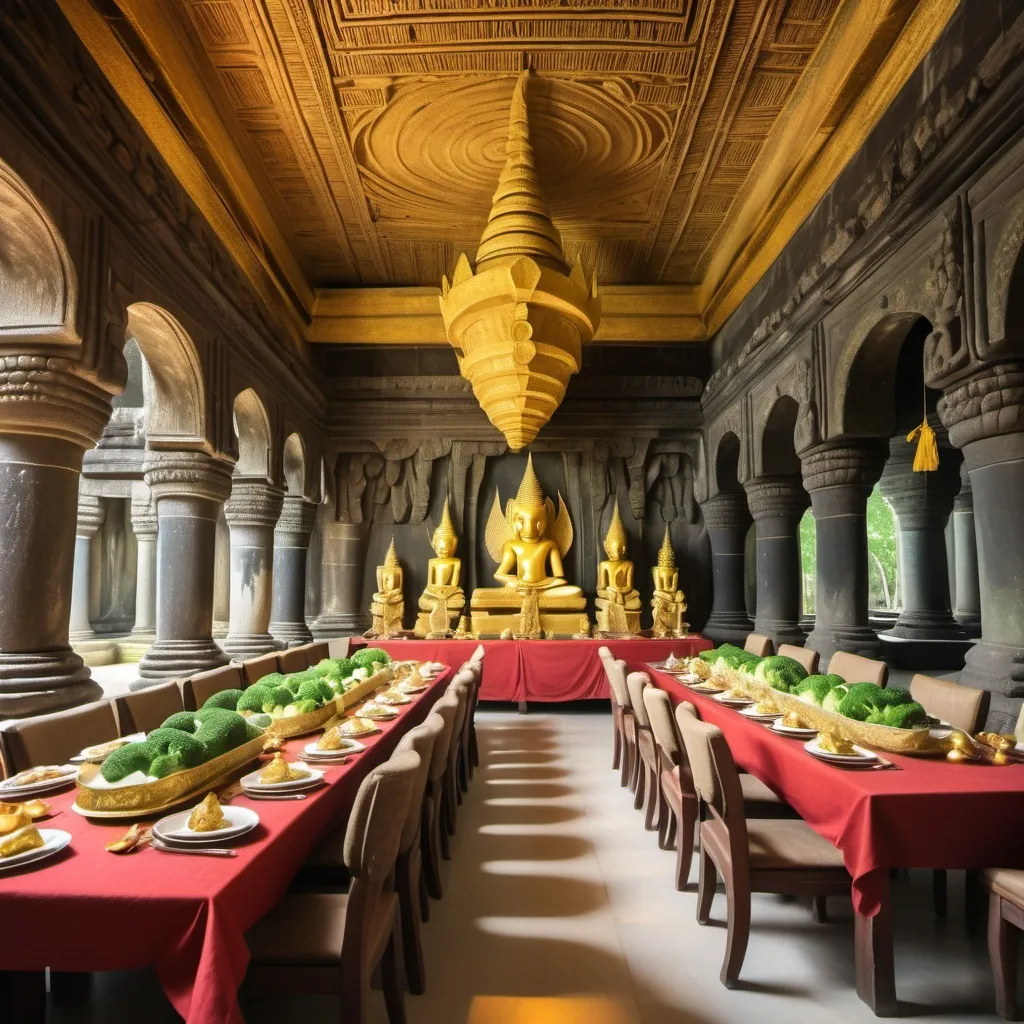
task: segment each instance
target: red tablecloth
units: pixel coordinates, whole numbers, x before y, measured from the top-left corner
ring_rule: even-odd
[[[889,867],[963,869],[995,866],[1024,867],[1024,766],[999,767],[956,764],[934,759],[885,755],[902,770],[858,771],[835,768],[814,758],[803,749],[803,741],[780,736],[709,697],[698,694],[666,674],[651,671],[652,680],[668,693],[674,704],[685,698],[696,706],[701,717],[722,729],[737,763],[787,801],[813,829],[840,849],[853,879],[853,901],[859,914],[875,916],[888,880]]]
[[[75,790],[47,798],[56,815],[39,824],[72,832],[70,848],[34,868],[0,874],[0,969],[88,971],[133,969],[154,964],[165,991],[178,1013],[190,1024],[223,1024],[242,1020],[236,997],[249,960],[244,933],[279,901],[319,835],[344,825],[360,783],[372,767],[389,757],[403,734],[424,720],[452,676],[448,670],[392,723],[381,723],[381,732],[362,740],[369,750],[326,770],[327,785],[311,792],[305,801],[254,801],[240,795],[231,802],[256,809],[261,824],[235,845],[239,855],[232,859],[165,854],[149,849],[123,857],[106,853],[103,845],[124,832],[125,825],[98,825],[70,810]],[[311,737],[290,740],[283,749],[296,755]]]
[[[434,660],[457,667],[471,655],[479,642],[485,649],[480,699],[487,701],[531,701],[554,702],[588,699],[609,699],[610,692],[597,649],[607,645],[616,657],[626,661],[630,670],[642,668],[648,662],[663,660],[673,653],[681,657],[692,656],[713,645],[699,634],[678,640],[645,639],[609,641],[596,639],[564,640],[402,640],[372,643],[385,649],[395,658]]]

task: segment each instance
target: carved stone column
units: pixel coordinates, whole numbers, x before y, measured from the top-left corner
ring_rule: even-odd
[[[944,532],[960,482],[956,453],[946,449],[937,470],[932,472],[913,472],[915,446],[907,443],[904,434],[890,440],[890,455],[879,482],[881,493],[890,503],[897,518],[898,562],[903,608],[892,628],[882,635],[884,640],[914,641],[915,645],[899,654],[899,663],[909,666],[959,667],[966,649],[967,636],[952,614]]]
[[[982,630],[981,607],[977,544],[975,526],[973,493],[967,465],[965,460],[960,467],[961,488],[953,503],[953,521],[955,560],[955,601],[954,616],[970,639],[980,637]]]
[[[222,639],[226,637],[229,629],[230,607],[230,577],[231,555],[230,532],[222,506],[219,517],[216,530],[214,560],[214,578],[213,637]]]
[[[701,507],[711,546],[712,566],[712,610],[703,632],[717,644],[728,642],[742,642],[754,627],[746,611],[744,561],[746,536],[751,522],[745,495],[741,493],[723,493],[702,503]]]
[[[821,664],[826,667],[832,654],[839,650],[877,658],[881,652],[881,644],[868,623],[868,557],[866,523],[866,506],[869,495],[883,468],[885,453],[884,444],[867,440],[834,445],[824,444],[808,449],[801,457],[804,486],[810,495],[816,526],[816,611],[814,628],[807,638],[807,646],[821,654]]]
[[[322,613],[312,625],[312,634],[319,639],[363,633],[370,625],[369,611],[361,605],[362,584],[368,532],[368,527],[361,524],[331,522],[324,525],[323,534],[322,581]]]
[[[257,656],[277,649],[277,643],[269,630],[272,604],[274,565],[274,530],[282,510],[283,491],[262,480],[235,477],[229,498],[224,507],[231,537],[231,603],[228,635],[223,644],[224,650],[234,657],[242,659]]]
[[[84,451],[94,445],[110,415],[110,395],[93,381],[77,376],[64,360],[35,356],[0,356],[0,552],[0,717],[39,714],[97,699],[102,692],[79,657],[69,647],[69,623],[75,550],[79,481]]]
[[[755,523],[756,546],[757,594],[755,631],[771,637],[777,646],[782,643],[802,644],[806,637],[799,623],[801,612],[801,583],[799,523],[810,501],[801,480],[795,477],[766,477],[752,480],[745,484],[748,507]]]
[[[145,483],[139,481],[132,484],[131,509],[131,521],[137,544],[136,609],[134,628],[131,634],[132,638],[143,642],[155,639],[156,631],[157,536],[158,530],[158,518],[151,492]]]
[[[987,727],[1000,731],[1012,731],[1024,696],[1024,535],[1019,515],[1024,502],[1024,364],[1007,363],[987,367],[947,389],[937,408],[952,443],[963,451],[972,489],[980,587],[982,639],[969,651],[959,682],[992,691]]]
[[[283,500],[283,506],[274,535],[273,597],[270,630],[274,638],[288,646],[297,646],[311,641],[313,637],[305,618],[305,603],[308,549],[319,506],[299,495],[287,494]]]
[[[96,639],[90,620],[90,610],[92,542],[105,518],[105,509],[99,496],[80,494],[78,498],[76,533],[69,633],[71,642],[80,642]]]
[[[144,464],[144,478],[152,493],[158,515],[156,641],[140,661],[140,679],[132,688],[140,688],[165,678],[180,677],[226,664],[228,658],[212,639],[212,615],[215,531],[220,508],[231,489],[231,464],[202,452],[188,451],[176,452],[150,451]]]

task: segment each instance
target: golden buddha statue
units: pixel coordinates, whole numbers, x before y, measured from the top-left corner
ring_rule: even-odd
[[[419,600],[419,610],[415,630],[416,636],[431,639],[449,638],[465,603],[465,595],[460,585],[461,559],[454,557],[458,541],[450,516],[449,503],[446,497],[440,524],[434,532],[431,543],[436,556],[428,561],[428,573],[426,587]]]
[[[603,542],[607,559],[599,563],[597,579],[596,619],[599,633],[609,636],[630,636],[640,633],[640,616],[641,602],[639,593],[633,586],[634,567],[632,562],[625,558],[627,550],[627,537],[616,500],[611,524]]]
[[[378,591],[373,594],[371,605],[372,626],[363,636],[368,639],[385,639],[402,636],[404,611],[403,580],[402,568],[398,560],[393,536],[383,564],[378,566],[376,572]]]
[[[573,531],[567,508],[559,494],[559,511],[556,518],[552,500],[545,497],[533,468],[531,455],[515,501],[508,501],[504,515],[500,507],[500,496],[497,492],[485,533],[486,548],[498,565],[494,578],[504,585],[499,588],[477,588],[472,595],[471,603],[473,631],[479,635],[500,635],[508,629],[518,636],[541,636],[544,632],[567,637],[577,631],[587,601],[580,588],[566,583],[562,560],[572,544]]]
[[[652,599],[653,627],[653,636],[657,638],[677,638],[688,635],[688,624],[682,617],[687,607],[683,594],[678,585],[679,575],[670,539],[669,528],[666,523],[664,539],[658,555],[658,561],[652,572],[655,590]]]

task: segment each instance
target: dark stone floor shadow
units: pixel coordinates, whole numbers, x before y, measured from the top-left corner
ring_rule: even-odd
[[[551,834],[516,835],[497,835],[481,833],[473,837],[474,844],[480,852],[480,857],[483,862],[498,860],[542,861],[575,859],[593,853],[593,846],[587,841],[575,836]]]
[[[591,913],[606,904],[606,896],[603,886],[583,880],[551,875],[523,874],[486,870],[485,864],[477,866],[484,879],[473,884],[473,890],[476,896],[471,908],[466,908],[475,918],[492,916],[505,918],[524,917],[572,917]]]
[[[553,749],[550,752],[546,751],[521,749],[523,750],[501,750],[488,752],[486,767],[493,769],[510,769],[522,765],[543,765],[559,760],[562,756]]]
[[[566,797],[576,792],[574,788],[564,783],[554,782],[513,779],[509,779],[498,783],[491,782],[487,787],[485,795],[488,799],[493,798],[510,797],[536,799],[553,799]]]
[[[507,776],[514,775],[515,778],[523,780],[539,780],[564,778],[572,774],[564,768],[541,765],[526,765],[513,768],[493,768],[489,765],[485,765],[484,777],[489,779],[490,775],[499,776]]]
[[[521,826],[557,824],[579,819],[585,815],[581,810],[554,805],[505,804],[487,800],[487,821],[480,823],[484,826]]]

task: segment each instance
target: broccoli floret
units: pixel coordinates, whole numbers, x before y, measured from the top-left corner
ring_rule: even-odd
[[[148,772],[154,752],[151,746],[148,741],[130,743],[112,752],[103,760],[100,771],[105,780],[110,783],[116,783],[136,771]]]
[[[897,728],[910,728],[927,723],[928,717],[924,707],[915,701],[885,707],[883,712],[884,724]]]
[[[368,668],[373,664],[388,665],[391,660],[390,656],[383,649],[370,647],[357,652],[351,658],[357,665]]]
[[[216,757],[247,741],[248,735],[246,720],[237,713],[217,708],[205,708],[196,713],[201,724],[195,738],[205,747],[208,758]]]
[[[293,717],[310,713],[316,710],[318,706],[316,701],[312,700],[298,700],[284,707],[281,717]]]
[[[260,678],[254,685],[259,685],[271,689],[283,685],[285,681],[286,676],[279,672],[271,672]]]
[[[318,679],[305,680],[298,689],[297,696],[299,700],[312,700],[318,706],[323,704],[332,699],[334,695],[333,691],[326,681]]]
[[[180,730],[161,728],[149,734],[146,741],[151,747],[153,756],[169,754],[177,756],[184,767],[191,768],[203,763],[207,758],[204,746],[197,736]]]
[[[839,684],[833,681],[835,677],[824,675],[812,675],[797,683],[792,692],[806,702],[820,707],[826,695]]]
[[[272,706],[282,705],[286,705],[292,702],[295,696],[292,690],[287,685],[280,685],[271,689],[266,702],[264,704],[262,709],[266,710],[268,704]]]
[[[262,730],[268,728],[272,723],[273,719],[269,714],[263,713],[259,713],[246,718],[247,726],[254,726]]]
[[[246,720],[246,728],[247,740],[251,740],[263,736],[264,732],[264,728],[254,723],[252,719]]]
[[[822,706],[824,710],[839,714],[840,704],[847,695],[850,687],[844,683],[834,686],[825,696],[822,701]]]
[[[189,733],[194,733],[197,725],[194,712],[188,711],[184,711],[173,714],[161,724],[160,729],[173,729]]]
[[[877,706],[884,708],[912,703],[913,698],[908,689],[897,687],[875,687],[880,691],[875,699]]]
[[[261,682],[254,685],[244,690],[236,705],[236,712],[249,711],[256,713],[262,712],[264,706],[271,698],[271,688],[266,686]]]
[[[348,658],[340,659],[326,658],[319,663],[311,670],[320,677],[336,681],[345,678],[358,666],[353,660]]]
[[[185,767],[177,754],[168,753],[159,755],[152,760],[149,769],[149,774],[158,778],[163,778],[176,772],[183,770]]]
[[[807,677],[808,674],[801,664],[794,659],[777,655],[763,658],[754,671],[755,678],[785,692],[789,692],[794,686]]]
[[[213,707],[234,711],[243,692],[241,689],[227,689],[211,695],[203,705],[204,708]]]

